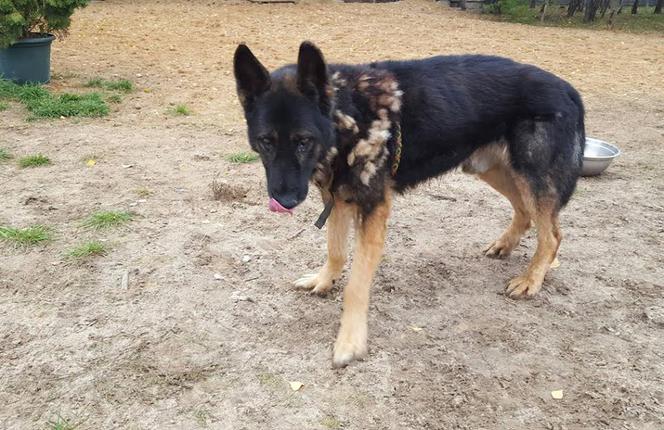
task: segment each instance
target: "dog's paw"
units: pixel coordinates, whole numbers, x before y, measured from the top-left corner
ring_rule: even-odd
[[[343,327],[340,331],[334,346],[333,365],[336,368],[341,368],[346,366],[355,360],[360,360],[366,357],[367,353],[367,340],[366,327],[356,327],[358,328],[345,330]]]
[[[323,295],[327,294],[333,286],[334,281],[330,276],[326,276],[323,271],[316,274],[305,274],[292,284],[298,288],[309,290],[312,294]]]
[[[523,298],[530,298],[536,294],[541,289],[542,281],[534,279],[527,274],[516,277],[509,282],[506,288],[506,293],[509,297],[514,299]]]
[[[506,240],[501,237],[497,240],[493,242],[487,247],[484,250],[485,256],[491,258],[497,258],[501,259],[509,256],[516,245],[510,241]]]

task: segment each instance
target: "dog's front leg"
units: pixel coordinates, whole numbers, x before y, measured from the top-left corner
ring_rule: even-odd
[[[326,294],[333,287],[333,282],[341,276],[347,257],[347,240],[351,221],[355,215],[355,208],[341,199],[337,199],[328,220],[327,231],[327,242],[328,254],[326,264],[315,274],[308,274],[303,276],[294,283],[298,288],[310,289],[312,293],[322,295]]]
[[[379,205],[370,213],[358,218],[356,228],[356,243],[350,278],[344,292],[343,311],[339,333],[334,348],[333,363],[335,367],[343,367],[355,359],[363,358],[367,352],[367,318],[369,298],[369,292],[375,271],[383,254],[387,222],[389,216],[391,204],[391,195],[387,191],[385,201]]]

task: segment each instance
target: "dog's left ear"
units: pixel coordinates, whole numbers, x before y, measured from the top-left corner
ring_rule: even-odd
[[[300,45],[297,68],[297,84],[298,88],[301,92],[319,105],[322,112],[326,115],[330,113],[331,107],[330,89],[328,83],[328,73],[326,64],[322,53],[315,45],[310,42],[305,41]]]

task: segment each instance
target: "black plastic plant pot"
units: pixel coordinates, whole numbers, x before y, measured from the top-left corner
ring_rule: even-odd
[[[47,83],[50,79],[50,60],[51,44],[55,37],[49,34],[34,34],[29,37],[18,41],[7,48],[0,49],[0,77],[20,84],[29,83]]]

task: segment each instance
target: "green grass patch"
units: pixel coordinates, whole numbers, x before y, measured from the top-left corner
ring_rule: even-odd
[[[83,226],[92,229],[105,229],[122,225],[130,221],[134,216],[128,212],[104,211],[100,211],[91,215],[83,221]]]
[[[0,148],[0,162],[6,161],[12,158],[12,156],[6,149],[2,148]]]
[[[107,82],[106,88],[110,90],[114,90],[118,91],[129,92],[133,91],[134,89],[133,83],[131,81],[124,79],[119,80]]]
[[[35,245],[40,243],[49,241],[52,239],[52,235],[50,231],[47,227],[40,225],[34,225],[36,226],[27,227],[22,229],[4,226],[0,226],[0,241],[12,243],[19,246],[24,246]]]
[[[67,257],[74,259],[82,259],[94,256],[102,256],[107,254],[107,248],[102,242],[96,241],[90,241],[77,246],[71,250],[67,253]]]
[[[42,154],[38,154],[34,155],[30,155],[19,159],[19,166],[22,168],[32,168],[40,166],[43,166],[51,164],[51,160],[47,157]]]
[[[88,81],[85,85],[86,87],[99,88],[110,90],[126,92],[126,93],[130,92],[134,90],[134,86],[132,82],[126,79],[112,80],[107,80],[100,78],[93,78]]]
[[[26,105],[28,109],[35,117],[42,118],[77,117],[101,117],[108,114],[109,109],[99,93],[91,93],[82,95],[65,93],[58,96],[51,96],[34,101]]]
[[[56,418],[47,422],[47,430],[76,430],[78,425],[58,415]]]
[[[1,102],[0,103],[0,112],[3,111],[7,110],[9,106],[7,103]]]
[[[241,164],[251,163],[257,161],[259,158],[258,154],[251,152],[237,152],[239,153],[234,153],[227,156],[227,160],[232,163]]]
[[[192,112],[186,105],[182,104],[179,104],[169,110],[170,113],[177,116],[188,116],[192,114]]]
[[[6,80],[0,80],[0,100],[14,100],[23,103],[34,118],[86,117],[99,117],[107,115],[109,111],[108,105],[104,101],[99,93],[77,94],[64,93],[57,95],[53,95],[43,87],[36,85],[18,85]]]
[[[611,18],[611,10],[607,10],[603,18],[598,10],[595,21],[589,22],[583,22],[583,12],[577,11],[573,17],[567,17],[567,7],[559,7],[556,2],[552,1],[548,8],[543,23],[541,19],[541,4],[534,8],[529,7],[530,0],[498,0],[497,3],[485,6],[484,11],[495,16],[498,20],[541,26],[551,26],[577,28],[606,29],[630,32],[664,32],[664,14],[655,15],[653,7],[639,7],[637,15],[631,15],[629,6],[624,6],[621,14],[614,14]]]

